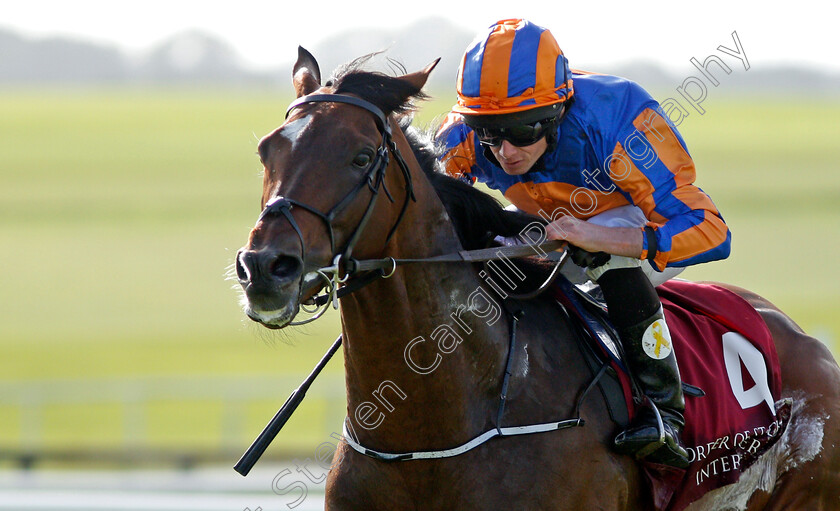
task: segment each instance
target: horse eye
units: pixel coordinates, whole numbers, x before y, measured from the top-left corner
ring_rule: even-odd
[[[352,162],[354,166],[361,168],[366,168],[370,164],[372,160],[372,156],[370,152],[366,150],[356,155]]]

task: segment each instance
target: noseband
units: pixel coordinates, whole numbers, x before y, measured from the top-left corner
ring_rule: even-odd
[[[384,176],[389,163],[389,153],[392,153],[402,172],[405,182],[405,199],[396,222],[390,230],[386,239],[386,243],[390,240],[403,218],[410,200],[416,201],[410,172],[406,163],[392,138],[392,130],[388,119],[381,109],[369,102],[357,97],[339,94],[312,94],[299,98],[290,104],[286,113],[286,119],[292,110],[303,104],[323,102],[350,104],[368,111],[373,114],[382,135],[382,140],[372,161],[369,165],[362,180],[326,213],[297,200],[281,196],[275,197],[268,201],[257,220],[257,224],[268,217],[282,214],[290,223],[300,240],[303,261],[306,261],[306,247],[302,232],[290,211],[296,206],[320,218],[323,222],[329,235],[333,262],[331,267],[319,269],[315,273],[332,285],[329,294],[334,295],[337,284],[346,281],[355,271],[352,257],[352,251],[372,213],[380,188],[384,190],[390,201],[394,202],[393,197],[385,185]],[[364,214],[345,244],[341,251],[337,252],[333,221],[356,197],[366,186],[372,193]],[[327,276],[324,271],[332,271],[335,275],[334,280]],[[317,319],[318,316],[291,325],[302,324]],[[342,261],[344,265],[345,276],[340,276]],[[305,279],[301,279],[301,292],[303,287]]]

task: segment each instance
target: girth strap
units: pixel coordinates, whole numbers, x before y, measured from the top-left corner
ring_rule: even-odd
[[[501,423],[503,418],[509,382],[511,363],[514,355],[516,344],[516,326],[518,319],[517,314],[511,314],[511,322],[509,342],[505,372],[500,393],[500,398],[497,414],[497,423],[496,427],[481,434],[461,445],[449,449],[400,453],[392,453],[379,451],[365,447],[356,440],[348,429],[347,424],[350,419],[346,417],[343,426],[343,436],[346,442],[356,451],[367,456],[383,461],[403,461],[423,459],[435,459],[453,457],[469,451],[481,445],[494,437],[504,437],[546,432],[551,431],[584,426],[586,421],[579,415],[582,402],[606,372],[608,365],[604,364],[592,380],[581,393],[576,402],[574,418],[559,421],[529,425],[502,427]]]
[[[344,440],[356,451],[367,456],[384,461],[402,461],[424,459],[436,459],[457,456],[473,449],[497,436],[503,437],[545,432],[569,428],[583,425],[584,421],[580,417],[557,422],[520,426],[495,428],[486,432],[459,446],[449,449],[429,451],[420,451],[404,453],[391,453],[374,450],[363,446],[354,439],[347,428],[346,419],[343,429]]]

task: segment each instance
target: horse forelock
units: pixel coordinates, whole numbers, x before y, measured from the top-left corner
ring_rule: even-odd
[[[393,113],[403,113],[412,109],[412,100],[420,100],[428,98],[420,89],[405,80],[379,72],[362,69],[364,65],[377,54],[370,54],[358,58],[336,70],[333,77],[327,84],[337,94],[346,93],[353,94],[376,105],[387,115]],[[391,60],[392,64],[404,72],[404,67],[395,61]]]

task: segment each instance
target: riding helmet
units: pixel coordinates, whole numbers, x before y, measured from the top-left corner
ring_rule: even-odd
[[[505,19],[497,22],[470,44],[464,55],[459,68],[456,87],[458,100],[453,110],[463,115],[468,125],[489,128],[498,128],[530,123],[554,117],[564,110],[563,105],[573,96],[573,85],[567,59],[549,30],[524,19]]]

